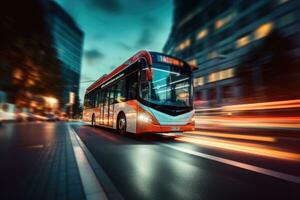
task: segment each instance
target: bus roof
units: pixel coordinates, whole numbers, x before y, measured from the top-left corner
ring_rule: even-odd
[[[151,67],[153,63],[151,54],[152,55],[161,55],[170,57],[176,59],[178,59],[172,56],[171,56],[161,53],[155,52],[151,52],[145,50],[141,51],[140,51],[126,61],[121,65],[112,71],[110,74],[101,76],[98,80],[93,83],[86,89],[86,93],[88,93],[92,91],[97,88],[104,83],[123,70],[140,59],[141,58],[145,58],[147,61],[150,67]],[[193,69],[195,67],[191,67],[193,71]],[[185,63],[186,62],[182,61],[183,62]],[[180,60],[179,58],[178,60]]]
[[[149,65],[152,66],[152,61],[151,56],[149,52],[145,50],[141,51],[140,51],[126,61],[121,65],[112,71],[110,74],[102,76],[96,81],[86,89],[86,93],[88,93],[95,89],[103,83],[105,82],[124,69],[128,66],[132,64],[141,58],[146,58]]]

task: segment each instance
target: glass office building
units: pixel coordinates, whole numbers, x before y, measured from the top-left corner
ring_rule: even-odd
[[[57,57],[60,62],[60,72],[62,77],[63,83],[63,101],[61,105],[66,108],[68,108],[68,104],[70,100],[70,92],[75,93],[75,105],[74,109],[75,113],[78,108],[79,104],[79,96],[78,98],[80,79],[81,67],[81,63],[83,43],[83,33],[69,14],[62,9],[58,4],[53,1],[49,1],[49,9],[48,20],[53,40],[54,46],[56,50]]]
[[[169,37],[164,47],[164,52],[181,58],[192,64],[197,65],[199,69],[194,73],[195,101],[201,101],[201,107],[211,108],[231,104],[235,104],[236,98],[242,95],[243,91],[239,86],[236,71],[242,60],[252,48],[259,44],[272,32],[276,30],[285,37],[292,38],[295,44],[299,47],[300,35],[300,1],[294,0],[265,0],[261,1],[253,0],[213,0],[209,1],[201,0],[174,0],[174,5],[173,26]],[[256,82],[260,81],[260,76],[254,76]]]

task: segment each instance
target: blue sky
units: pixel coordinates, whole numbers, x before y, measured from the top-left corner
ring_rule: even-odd
[[[172,20],[172,0],[81,0],[77,1],[71,0],[56,0],[75,20],[79,26],[85,33],[81,75],[81,81],[97,80],[102,75],[111,71],[122,63],[136,52],[143,49],[157,51],[161,51],[170,32]],[[80,97],[82,101],[85,90],[91,83],[82,83],[80,89]]]

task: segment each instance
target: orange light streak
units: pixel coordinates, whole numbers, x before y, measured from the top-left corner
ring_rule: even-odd
[[[177,141],[193,143],[198,145],[216,148],[245,153],[262,156],[274,158],[279,159],[295,161],[300,161],[300,154],[279,150],[262,145],[258,145],[250,143],[242,142],[235,142],[219,139],[215,139],[203,137],[196,137],[198,138],[190,137],[179,137],[181,138],[176,138]]]
[[[234,105],[226,106],[222,107],[222,110],[227,111],[233,111],[252,110],[257,110],[272,109],[276,109],[295,108],[300,108],[300,100],[298,99],[296,100],[277,101],[259,103],[243,104],[238,105]]]
[[[259,141],[270,142],[274,142],[277,140],[273,137],[260,136],[246,135],[239,134],[221,133],[210,132],[202,131],[188,131],[190,132],[185,132],[185,133],[197,135],[211,136],[227,138],[236,139],[248,140]]]
[[[300,128],[300,117],[277,117],[271,116],[273,117],[236,117],[226,116],[228,117],[220,116],[213,116],[215,117],[205,116],[201,117],[197,116],[196,119],[196,124],[199,128],[203,125],[225,126],[238,127],[255,127],[259,128],[261,127],[290,128]]]

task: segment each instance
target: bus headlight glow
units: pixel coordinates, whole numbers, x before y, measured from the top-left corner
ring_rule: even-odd
[[[192,114],[194,115],[190,118],[189,123],[194,124],[195,124],[195,114]]]
[[[151,117],[144,113],[140,114],[139,113],[138,120],[140,121],[148,123],[151,123],[152,121]]]

